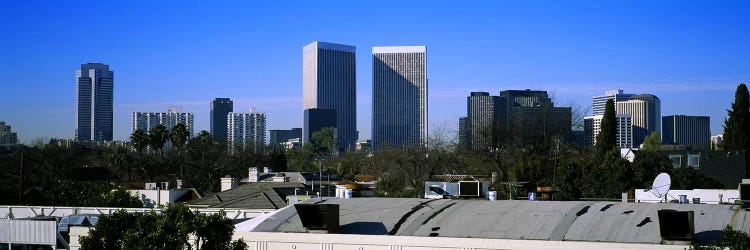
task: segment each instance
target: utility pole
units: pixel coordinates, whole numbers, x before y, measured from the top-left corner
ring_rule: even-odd
[[[20,205],[22,204],[23,196],[23,175],[24,177],[23,170],[23,165],[24,158],[23,151],[21,151],[20,156],[19,178],[18,191],[18,204]]]

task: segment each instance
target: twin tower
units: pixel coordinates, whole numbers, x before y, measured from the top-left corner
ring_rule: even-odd
[[[373,47],[372,99],[373,103],[372,118],[372,149],[381,149],[389,147],[399,147],[426,146],[427,140],[427,97],[426,46],[394,46],[392,47]],[[310,141],[312,133],[324,127],[335,127],[337,148],[346,151],[353,149],[358,136],[356,120],[356,50],[354,46],[315,41],[303,47],[303,109],[305,114],[302,137],[304,142]]]

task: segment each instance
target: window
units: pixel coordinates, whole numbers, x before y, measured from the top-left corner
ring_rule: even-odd
[[[694,154],[696,155],[688,155],[687,162],[687,167],[698,168],[700,167],[700,155],[698,154]]]
[[[672,163],[672,166],[675,168],[680,168],[681,166],[682,155],[669,155],[669,157]]]

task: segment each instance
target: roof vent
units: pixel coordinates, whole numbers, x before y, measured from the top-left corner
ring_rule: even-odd
[[[302,224],[310,233],[327,233],[334,234],[339,232],[339,204],[294,204],[295,208],[300,218]]]

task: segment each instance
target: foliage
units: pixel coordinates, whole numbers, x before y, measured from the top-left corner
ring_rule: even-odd
[[[149,145],[149,137],[147,133],[141,129],[136,129],[131,135],[130,137],[131,143],[136,150],[136,151],[140,153],[141,152]]]
[[[166,128],[162,125],[160,124],[156,126],[151,128],[148,135],[149,139],[149,144],[153,150],[158,151],[162,151],[163,148],[167,141],[169,137],[169,133]]]
[[[732,226],[728,225],[722,230],[722,238],[720,242],[712,244],[706,245],[702,245],[695,243],[688,249],[703,250],[743,250],[750,249],[750,235],[743,231],[739,230],[734,230]]]
[[[139,197],[132,195],[122,188],[106,182],[84,182],[60,181],[50,192],[52,204],[59,206],[103,207],[125,207],[140,208],[144,206]]]
[[[188,140],[190,135],[189,132],[184,124],[180,123],[174,126],[169,134],[169,139],[173,146],[178,147],[176,148],[181,148],[186,144]]]
[[[305,150],[310,150],[318,157],[329,155],[336,153],[335,144],[335,128],[327,127],[313,133],[311,137],[310,142],[306,144],[307,149]]]
[[[600,133],[597,135],[595,148],[599,157],[603,156],[613,149],[617,148],[616,140],[617,132],[617,128],[616,113],[613,99],[608,99],[605,105],[605,110],[602,121],[600,127]]]
[[[644,142],[642,150],[659,150],[661,145],[661,136],[658,132],[654,131],[648,136],[644,139]]]
[[[741,83],[738,86],[735,93],[735,99],[731,106],[731,110],[727,110],[729,118],[725,119],[723,136],[722,141],[722,148],[730,150],[746,150],[745,158],[746,166],[750,166],[750,154],[750,141],[750,95],[745,84]],[[750,177],[750,167],[746,168],[746,177]]]
[[[169,206],[159,214],[153,211],[146,213],[129,213],[121,210],[107,216],[101,216],[95,227],[90,230],[89,236],[81,238],[82,249],[187,249],[190,245],[189,239],[191,234],[196,235],[193,243],[196,249],[216,250],[227,249],[246,249],[247,245],[240,241],[231,242],[234,226],[231,220],[225,217],[224,212],[210,215],[200,214],[196,215],[191,212],[187,206],[178,204]]]

